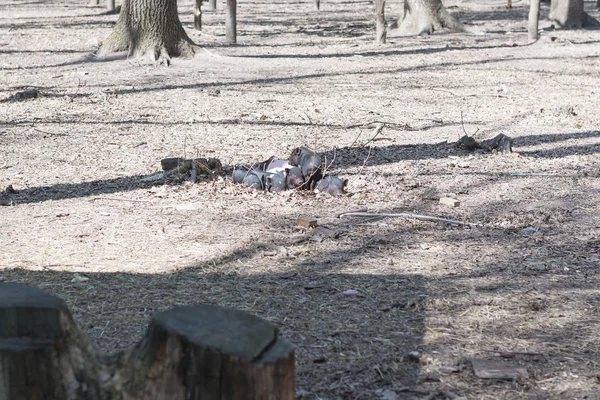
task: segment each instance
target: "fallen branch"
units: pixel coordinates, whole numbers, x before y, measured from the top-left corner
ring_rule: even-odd
[[[385,126],[385,124],[383,123],[378,123],[374,131],[374,134],[372,138],[362,145],[364,147],[365,147],[379,135],[382,131]]]
[[[380,213],[358,212],[346,212],[338,215],[337,217],[340,218],[348,216],[361,217],[399,217],[410,218],[419,220],[439,222],[454,224],[458,225],[473,226],[483,226],[479,223],[472,223],[455,220],[448,219],[432,216],[423,215],[408,213]]]

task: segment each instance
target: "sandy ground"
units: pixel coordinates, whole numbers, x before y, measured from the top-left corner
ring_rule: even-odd
[[[600,177],[598,153],[600,149],[600,30],[544,31],[537,43],[527,44],[526,23],[527,5],[519,1],[508,11],[502,2],[446,2],[450,12],[481,34],[439,32],[429,37],[409,37],[392,30],[387,45],[374,45],[373,5],[366,1],[324,1],[318,13],[309,1],[239,2],[239,45],[224,46],[223,4],[217,12],[205,12],[203,33],[192,30],[191,4],[180,3],[181,20],[192,38],[205,48],[193,60],[175,60],[169,69],[122,58],[99,61],[84,58],[109,33],[117,18],[82,1],[0,1],[0,164],[0,190],[11,184],[17,192],[1,196],[10,206],[0,207],[0,280],[33,284],[66,299],[79,324],[104,353],[128,349],[142,336],[151,314],[181,304],[207,303],[239,308],[273,321],[296,347],[298,399],[440,399],[462,396],[468,399],[600,399]],[[274,154],[285,159],[294,147],[307,144],[334,159],[329,171],[349,180],[348,195],[338,198],[299,192],[279,194],[249,192],[220,176],[182,184],[145,183],[142,179],[160,170],[160,159],[171,156],[216,157],[227,165],[263,160]],[[453,145],[465,131],[481,140],[503,133],[514,138],[513,154],[466,153]],[[481,224],[471,227],[401,218],[371,219],[337,218],[338,213],[360,209],[376,212],[411,212]],[[482,380],[473,374],[472,359],[501,360],[511,366],[525,367],[528,374],[515,380]],[[330,231],[313,233],[295,227],[298,215],[313,216]],[[461,206],[451,207],[438,203],[442,193],[455,193]],[[39,98],[18,101],[13,95],[27,89],[39,89]],[[386,11],[389,19],[397,15],[402,3],[390,2]],[[359,296],[342,296],[347,289],[358,290]],[[598,18],[591,2],[585,8]],[[377,123],[385,126],[374,139]],[[418,350],[418,361],[407,355]]]

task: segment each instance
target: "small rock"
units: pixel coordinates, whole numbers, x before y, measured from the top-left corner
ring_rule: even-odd
[[[359,291],[351,289],[350,289],[343,292],[342,293],[343,296],[348,297],[354,297],[358,295],[359,293]]]
[[[407,360],[413,362],[420,362],[421,354],[417,351],[411,351],[407,353]]]
[[[526,228],[525,228],[521,230],[521,233],[526,234],[534,234],[538,232],[539,228],[531,226]]]
[[[77,273],[75,273],[74,276],[73,280],[72,278],[71,281],[73,283],[77,283],[84,282],[89,280],[89,278],[84,276]]]

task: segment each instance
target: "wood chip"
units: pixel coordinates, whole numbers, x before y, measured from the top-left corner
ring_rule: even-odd
[[[529,376],[526,368],[525,367],[513,365],[499,360],[495,360],[473,359],[472,362],[473,368],[476,376],[482,379],[515,379],[519,377],[528,378]]]
[[[309,228],[313,228],[317,227],[317,220],[316,218],[306,217],[298,217],[297,225],[302,227]]]
[[[459,200],[448,197],[444,197],[440,198],[440,203],[446,205],[454,207],[458,207],[460,205],[460,201]]]

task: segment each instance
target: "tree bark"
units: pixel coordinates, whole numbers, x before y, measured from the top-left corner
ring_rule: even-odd
[[[551,0],[551,7],[549,17],[550,21],[555,24],[557,27],[569,29],[579,29],[586,26],[600,26],[600,22],[599,22],[584,11],[584,4],[583,0]]]
[[[217,1],[215,0],[209,0],[208,3],[208,10],[215,11],[217,8]]]
[[[115,0],[107,0],[107,7],[106,5],[107,11],[113,11],[115,8]]]
[[[180,307],[154,315],[143,339],[130,351],[109,359],[98,354],[85,335],[80,332],[63,301],[39,289],[17,284],[0,283],[0,399],[21,400],[41,399],[50,400],[293,400],[295,396],[295,362],[294,351],[290,343],[280,338],[278,329],[271,323],[244,312],[213,306]]]
[[[22,400],[33,399],[48,399],[46,400],[101,398],[104,392],[101,386],[100,379],[102,367],[96,362],[96,353],[87,337],[80,333],[64,301],[53,296],[39,289],[18,284],[0,283],[0,399]]]
[[[90,1],[89,5],[92,6],[98,6],[100,4],[100,0],[90,0]]]
[[[98,51],[98,56],[103,56],[112,52],[128,51],[129,56],[134,57],[150,56],[153,61],[157,61],[162,64],[169,65],[171,57],[193,57],[195,45],[188,36],[184,30],[179,19],[177,9],[177,0],[123,0],[119,17],[114,29]]]
[[[236,13],[236,6],[237,8],[236,0],[226,0],[226,13],[225,17],[226,37],[226,42],[230,44],[235,44],[237,41]]]
[[[315,7],[318,12],[320,9],[320,0],[314,0]]]
[[[385,18],[385,0],[376,0],[376,43],[381,44],[386,44],[386,38],[387,34]]]
[[[528,37],[530,41],[534,41],[538,40],[539,36],[538,31],[538,26],[540,10],[540,0],[530,0],[530,7],[528,21]]]
[[[202,13],[201,8],[203,0],[195,0],[194,13],[194,26],[196,30],[202,30]]]
[[[431,34],[435,31],[444,28],[460,31],[465,31],[465,27],[453,17],[449,14],[440,0],[405,0],[404,5],[404,13],[401,19],[401,28],[407,30],[414,31],[420,35]]]

